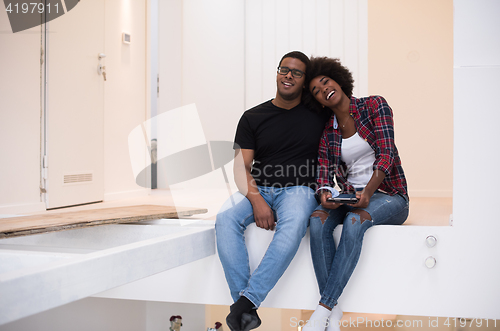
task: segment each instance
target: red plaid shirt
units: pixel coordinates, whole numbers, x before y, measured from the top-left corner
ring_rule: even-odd
[[[374,170],[379,169],[387,175],[378,188],[392,196],[397,193],[408,195],[406,181],[397,149],[394,140],[393,114],[391,109],[383,97],[379,96],[369,96],[371,97],[359,98],[351,97],[350,113],[354,120],[357,132],[371,147],[375,152],[375,161],[373,165]],[[342,193],[354,193],[354,189],[347,179],[347,168],[345,163],[341,161],[341,154],[342,136],[333,114],[326,126],[321,139],[318,154],[317,182],[319,187],[335,187],[334,176]]]

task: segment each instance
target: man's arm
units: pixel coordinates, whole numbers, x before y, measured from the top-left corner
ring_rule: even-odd
[[[261,195],[258,189],[255,181],[251,174],[251,167],[254,157],[254,150],[248,149],[238,149],[235,151],[234,170],[234,179],[239,190],[252,204],[255,222],[258,227],[268,230],[275,230],[275,224],[273,212]]]

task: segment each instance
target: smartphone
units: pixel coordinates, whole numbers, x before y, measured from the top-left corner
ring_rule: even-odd
[[[328,198],[327,201],[330,202],[342,203],[349,204],[354,204],[358,202],[359,200],[356,196],[355,194],[340,194],[340,195],[334,198]]]

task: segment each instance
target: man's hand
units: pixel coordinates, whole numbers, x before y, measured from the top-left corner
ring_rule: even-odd
[[[258,227],[268,230],[275,230],[275,222],[273,212],[260,193],[254,179],[251,174],[251,168],[254,157],[254,150],[247,149],[235,150],[234,172],[234,176],[236,184],[240,192],[245,195],[252,204],[255,222]]]
[[[323,207],[327,209],[336,209],[342,205],[344,205],[342,203],[338,203],[327,201],[327,199],[332,197],[332,193],[327,190],[324,190],[321,194],[320,199],[322,207]]]
[[[255,223],[259,227],[268,230],[275,230],[275,222],[273,212],[267,203],[262,198],[262,201],[252,203]]]

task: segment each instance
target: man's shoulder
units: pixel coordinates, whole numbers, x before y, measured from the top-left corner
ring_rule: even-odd
[[[253,114],[251,113],[256,113],[268,110],[273,110],[277,108],[272,103],[272,99],[267,101],[253,107],[245,111],[244,114],[246,113]]]

